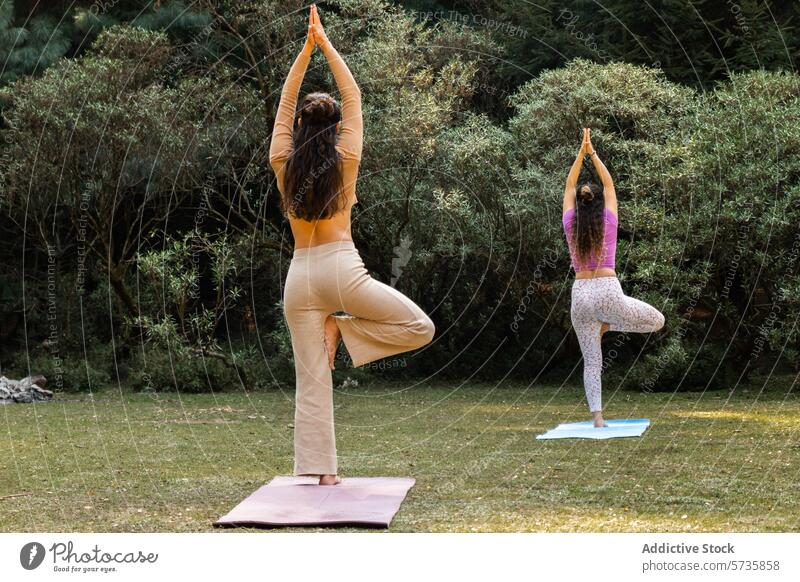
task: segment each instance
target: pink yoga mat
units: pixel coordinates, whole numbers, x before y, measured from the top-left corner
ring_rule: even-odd
[[[415,483],[415,479],[379,477],[375,478],[351,477],[343,478],[341,483],[331,486],[318,486],[318,478],[278,476],[254,492],[212,525],[217,526],[308,526],[353,525],[387,528],[409,490]]]

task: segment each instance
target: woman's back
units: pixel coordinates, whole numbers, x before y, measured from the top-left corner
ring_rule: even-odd
[[[341,158],[340,163],[343,186],[342,195],[346,199],[342,209],[330,218],[309,221],[288,216],[295,243],[295,248],[303,248],[343,240],[352,240],[351,227],[351,210],[357,199],[355,191],[360,161],[352,158]],[[280,193],[284,195],[286,159],[272,163]]]
[[[604,234],[602,247],[598,256],[593,257],[582,265],[578,259],[573,240],[573,230],[575,226],[577,209],[571,208],[562,214],[562,223],[570,253],[573,269],[577,272],[584,270],[593,270],[605,268],[614,269],[615,265],[618,219],[616,213],[607,208],[603,209]]]
[[[342,104],[342,120],[336,146],[340,158],[338,162],[342,178],[341,209],[331,217],[309,221],[292,216],[292,212],[287,212],[297,249],[343,240],[352,240],[351,229],[351,208],[358,201],[355,192],[363,141],[363,126],[360,91],[351,73],[341,57],[330,43],[326,42],[321,48],[328,62],[340,92]],[[301,52],[292,67],[284,85],[276,117],[270,149],[270,162],[276,176],[278,188],[285,201],[286,195],[286,177],[287,163],[294,149],[293,138],[295,113],[298,93],[312,53]],[[311,168],[312,173],[322,171],[325,162],[321,161],[319,168]]]

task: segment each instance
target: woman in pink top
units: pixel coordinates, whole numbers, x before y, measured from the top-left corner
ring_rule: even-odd
[[[664,315],[649,304],[625,295],[614,271],[618,221],[616,193],[610,174],[594,150],[590,140],[590,130],[585,128],[581,147],[568,175],[564,195],[562,221],[576,276],[572,289],[571,320],[579,341],[584,360],[584,384],[589,409],[593,415],[595,427],[607,426],[603,419],[601,402],[602,336],[607,331],[617,331],[646,333],[656,331],[664,325]],[[602,182],[602,186],[591,182],[577,183],[584,159],[588,154]]]

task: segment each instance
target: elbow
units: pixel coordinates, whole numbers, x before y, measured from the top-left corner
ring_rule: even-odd
[[[269,158],[269,162],[270,166],[273,170],[273,171],[277,171],[281,161],[284,157],[278,152],[270,152]]]
[[[274,136],[270,146],[268,156],[271,165],[274,165],[280,159],[286,157],[286,146],[279,143]]]

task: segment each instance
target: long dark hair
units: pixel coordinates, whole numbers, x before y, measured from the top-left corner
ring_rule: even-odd
[[[593,259],[600,260],[600,254],[603,250],[604,234],[604,209],[605,205],[603,189],[600,185],[592,182],[586,182],[579,185],[576,190],[576,212],[574,226],[572,230],[572,238],[576,256],[581,264],[586,264]]]
[[[287,160],[285,175],[285,187],[281,202],[283,210],[291,217],[309,221],[328,218],[337,213],[343,207],[341,192],[343,187],[339,153],[335,148],[337,135],[336,125],[341,119],[341,109],[336,100],[326,93],[314,92],[305,96],[295,119],[295,125],[293,133],[293,150]]]

